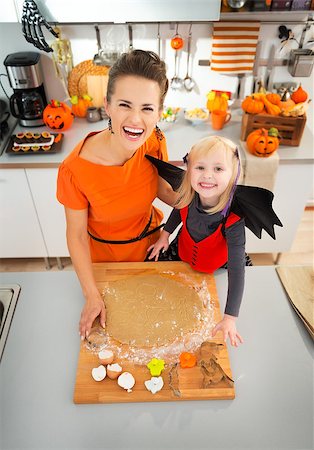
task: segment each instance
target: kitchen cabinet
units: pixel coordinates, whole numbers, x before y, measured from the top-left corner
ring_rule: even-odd
[[[113,0],[104,2],[103,0],[75,0],[64,2],[64,0],[37,0],[36,3],[41,13],[48,22],[71,23],[119,23],[134,22],[132,23],[149,22],[210,21],[219,20],[221,0],[194,0],[192,9],[190,0]],[[19,12],[19,16],[21,16],[23,0],[17,0]]]
[[[0,221],[1,225],[0,242],[0,256],[3,258],[45,257],[47,257],[47,251],[32,196],[30,191],[26,174],[24,169],[14,169],[8,170],[0,169]]]
[[[58,169],[56,168],[46,169],[26,169],[26,172],[29,185],[36,208],[37,213],[49,257],[68,257],[69,253],[67,248],[66,237],[66,226],[64,208],[56,199],[56,185]]]
[[[9,23],[18,22],[17,10],[16,9],[14,0],[2,0],[1,5],[0,23],[4,23],[7,22]]]

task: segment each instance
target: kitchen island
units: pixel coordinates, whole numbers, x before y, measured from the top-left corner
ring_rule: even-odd
[[[235,382],[236,396],[235,400],[89,405],[74,405],[73,394],[80,343],[78,332],[78,324],[83,298],[78,280],[73,271],[30,273],[0,273],[0,284],[19,284],[22,288],[0,367],[0,401],[1,407],[0,446],[2,450],[13,449],[64,449],[68,450],[117,449],[188,449],[309,450],[313,448],[313,342],[291,307],[274,267],[246,267],[246,288],[238,328],[246,342],[241,347],[229,349],[231,368]],[[223,309],[227,288],[227,272],[219,269],[215,274],[220,304]]]

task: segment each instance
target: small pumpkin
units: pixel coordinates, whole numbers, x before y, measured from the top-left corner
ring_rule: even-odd
[[[291,98],[295,103],[299,103],[304,102],[307,100],[308,96],[307,92],[303,89],[301,83],[297,90],[292,93]]]
[[[54,130],[58,130],[65,131],[71,127],[74,119],[74,115],[72,112],[70,107],[64,103],[56,100],[51,100],[49,104],[46,107],[43,112],[43,118],[45,125]]]
[[[273,104],[279,106],[279,104],[281,100],[281,98],[279,94],[273,93],[269,93],[267,94],[266,95],[266,99],[272,103]]]
[[[254,155],[260,157],[268,157],[272,155],[276,151],[279,146],[278,131],[276,128],[270,128],[269,130],[262,128],[252,131],[248,136],[246,141],[247,147],[249,152]]]
[[[73,114],[77,117],[83,118],[86,117],[87,113],[87,109],[92,106],[92,98],[88,95],[86,94],[81,97],[76,96],[76,95],[71,97],[72,110]]]
[[[227,111],[228,107],[228,98],[229,100],[228,94],[227,94],[223,92],[210,91],[207,95],[207,106],[206,104],[207,109],[211,112],[214,110]]]
[[[258,114],[262,112],[264,108],[264,102],[258,97],[253,94],[254,95],[248,96],[243,100],[243,101],[241,105],[242,109],[246,112],[250,114]]]

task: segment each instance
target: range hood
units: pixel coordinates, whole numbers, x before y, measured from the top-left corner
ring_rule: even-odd
[[[220,13],[221,0],[66,0],[35,0],[38,8],[47,21],[51,23],[137,23],[166,22],[204,22],[219,21]],[[23,1],[17,0],[20,18],[21,17]]]

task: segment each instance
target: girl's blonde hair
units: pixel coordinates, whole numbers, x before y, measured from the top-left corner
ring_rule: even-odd
[[[181,184],[178,190],[179,196],[175,206],[176,208],[181,209],[191,203],[194,198],[196,193],[191,184],[191,166],[194,161],[200,158],[205,157],[221,148],[228,154],[232,153],[232,175],[229,183],[225,191],[221,196],[217,205],[205,211],[212,214],[223,210],[227,204],[230,198],[234,184],[239,174],[238,175],[239,167],[241,169],[237,147],[231,140],[218,136],[211,136],[201,140],[193,146],[187,157],[187,169],[185,173]]]

